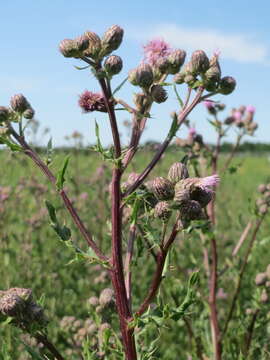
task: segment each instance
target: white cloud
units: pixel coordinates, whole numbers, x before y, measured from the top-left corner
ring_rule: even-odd
[[[244,63],[252,62],[255,63],[269,63],[268,56],[268,47],[264,44],[258,42],[252,37],[242,34],[228,34],[212,29],[196,29],[186,28],[172,24],[163,24],[153,28],[145,29],[142,31],[138,30],[132,32],[132,36],[144,41],[152,38],[161,37],[175,47],[183,48],[188,50],[203,49],[209,54],[216,50],[220,50],[222,57]]]

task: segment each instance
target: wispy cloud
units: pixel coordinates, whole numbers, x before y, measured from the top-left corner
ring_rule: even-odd
[[[143,41],[157,37],[162,37],[173,46],[183,48],[190,50],[198,49],[202,48],[210,54],[215,50],[220,50],[222,54],[222,57],[244,63],[269,63],[268,56],[269,53],[268,48],[265,44],[258,42],[254,37],[250,37],[244,34],[229,34],[213,29],[186,28],[173,24],[162,24],[155,27],[147,28],[142,31],[137,29],[129,35]]]

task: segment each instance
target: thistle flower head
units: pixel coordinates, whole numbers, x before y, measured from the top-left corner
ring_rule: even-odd
[[[166,201],[162,201],[157,203],[154,209],[154,216],[160,219],[165,222],[168,221],[172,213],[172,211],[168,202]]]
[[[198,186],[204,190],[207,188],[212,187],[214,187],[218,185],[220,181],[220,177],[216,174],[210,176],[202,178],[199,181]]]
[[[188,135],[188,137],[194,138],[197,134],[197,132],[195,128],[189,128]]]
[[[168,43],[161,39],[156,38],[150,41],[145,45],[143,46],[144,52],[144,61],[148,62],[151,65],[156,65],[157,61],[159,60],[167,57],[172,51]]]
[[[213,107],[213,102],[209,100],[204,100],[206,101],[203,101],[204,106],[208,109],[209,109]]]
[[[246,111],[252,114],[254,114],[256,110],[257,109],[253,106],[252,105],[248,105],[246,108]]]
[[[99,93],[94,93],[90,91],[86,90],[80,95],[78,103],[81,108],[82,108],[83,112],[92,112],[94,111],[107,112],[103,95]]]
[[[101,55],[104,56],[108,55],[115,50],[118,49],[122,42],[124,31],[121,27],[117,25],[113,25],[105,32],[103,38],[102,36],[101,45]]]
[[[108,74],[112,76],[118,74],[122,70],[123,64],[122,60],[119,56],[115,55],[111,55],[105,60],[104,64],[104,68],[107,72]]]
[[[237,121],[242,119],[242,113],[239,111],[234,111],[233,114],[233,116],[235,119]]]
[[[10,103],[11,107],[15,112],[22,113],[31,107],[30,106],[30,105],[26,98],[23,94],[17,94],[13,96],[12,96],[10,100]]]
[[[7,119],[8,120],[9,113],[9,109],[7,107],[1,106],[0,107],[0,125],[3,121],[4,123]]]

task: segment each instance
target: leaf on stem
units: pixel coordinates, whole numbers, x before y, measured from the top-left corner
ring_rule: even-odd
[[[46,200],[45,202],[49,215],[51,222],[51,226],[62,241],[66,241],[70,239],[71,235],[71,232],[69,228],[65,225],[62,226],[60,225],[56,215],[56,211],[54,207],[50,202]]]
[[[113,92],[112,95],[114,96],[122,87],[126,82],[128,79],[128,77],[126,77],[116,88]]]
[[[8,146],[9,147],[11,151],[15,152],[16,151],[23,151],[23,148],[20,146],[12,142],[6,138],[2,136],[0,136],[0,144],[4,144]]]
[[[69,161],[70,157],[68,155],[65,159],[62,167],[61,170],[58,171],[57,176],[56,182],[56,186],[58,190],[62,190],[63,189],[63,185],[65,181],[65,175]]]

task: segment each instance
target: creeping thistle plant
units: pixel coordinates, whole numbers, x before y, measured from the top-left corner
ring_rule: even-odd
[[[142,329],[153,324],[162,325],[165,320],[184,320],[191,334],[195,335],[186,316],[189,308],[200,295],[209,306],[209,320],[211,332],[211,345],[196,336],[190,354],[196,353],[197,359],[221,359],[225,336],[234,315],[243,276],[257,233],[269,207],[267,186],[263,191],[263,199],[257,208],[231,256],[236,256],[249,232],[253,232],[239,275],[229,313],[223,329],[218,314],[217,297],[223,294],[218,287],[218,255],[215,228],[215,191],[220,180],[218,173],[225,175],[243,136],[254,132],[257,126],[253,119],[255,109],[250,107],[235,109],[223,122],[217,117],[225,106],[211,99],[217,94],[228,95],[234,91],[237,82],[230,76],[222,76],[217,52],[209,59],[203,50],[196,50],[185,64],[186,52],[180,49],[172,49],[164,40],[153,40],[144,47],[145,53],[143,61],[135,68],[129,71],[127,78],[113,91],[112,79],[122,71],[123,60],[113,52],[122,44],[124,30],[115,24],[100,38],[95,32],[87,31],[79,38],[62,40],[58,48],[64,57],[78,59],[86,65],[77,69],[90,69],[100,87],[100,92],[84,91],[79,98],[79,105],[85,114],[96,111],[104,113],[110,124],[113,142],[112,148],[104,148],[99,137],[99,127],[96,123],[97,144],[93,149],[100,154],[106,164],[103,170],[111,168],[111,181],[108,194],[111,212],[109,236],[111,251],[105,252],[81,218],[69,196],[64,186],[69,157],[65,160],[61,169],[54,175],[51,169],[51,141],[48,147],[49,156],[44,160],[27,142],[25,135],[28,123],[34,116],[34,110],[22,94],[13,95],[9,107],[0,106],[0,142],[11,149],[29,157],[54,187],[88,247],[87,251],[78,247],[69,228],[60,220],[53,203],[46,202],[52,228],[60,238],[74,253],[75,258],[100,268],[110,277],[111,288],[104,289],[99,298],[94,296],[89,299],[91,319],[84,326],[78,318],[64,317],[60,325],[63,336],[69,327],[73,329],[73,346],[78,350],[83,338],[87,338],[80,358],[91,359],[154,359],[158,343],[145,344],[141,339]],[[198,290],[198,272],[192,272],[182,299],[172,294],[175,306],[164,304],[158,295],[161,284],[167,273],[170,259],[169,254],[177,238],[194,231],[202,238],[207,285],[203,295]],[[10,289],[1,293],[0,308],[1,316],[32,336],[56,359],[64,358],[48,338],[46,331],[47,321],[40,306],[25,298],[24,292],[31,293],[26,289]],[[167,100],[169,93],[166,88],[175,90],[179,111],[172,113],[169,131],[150,162],[141,173],[127,173],[138,150],[140,141],[154,104],[161,104]],[[189,127],[189,138],[178,142],[187,154],[182,161],[173,163],[168,170],[168,175],[148,178],[184,123]],[[210,122],[218,133],[217,144],[211,149],[189,124],[187,118],[194,108],[204,101],[209,113],[213,118]],[[153,260],[152,280],[142,301],[133,297],[132,285],[136,272],[135,247]],[[123,149],[118,129],[117,112],[119,106],[131,116],[130,144]],[[237,129],[237,141],[225,163],[219,166],[221,140],[233,126]],[[134,102],[131,106],[125,100],[118,98],[117,93],[128,82],[135,87]],[[253,327],[261,309],[254,307],[251,313],[252,323],[246,338],[246,355],[251,345]],[[112,317],[111,311],[117,313],[120,332],[113,331],[110,324]],[[261,295],[261,302],[266,302],[267,289]],[[230,264],[224,270],[225,274],[234,265]],[[66,355],[71,357],[73,349],[68,349]],[[180,95],[185,89],[186,93],[184,100]],[[182,355],[177,353],[175,359]]]

